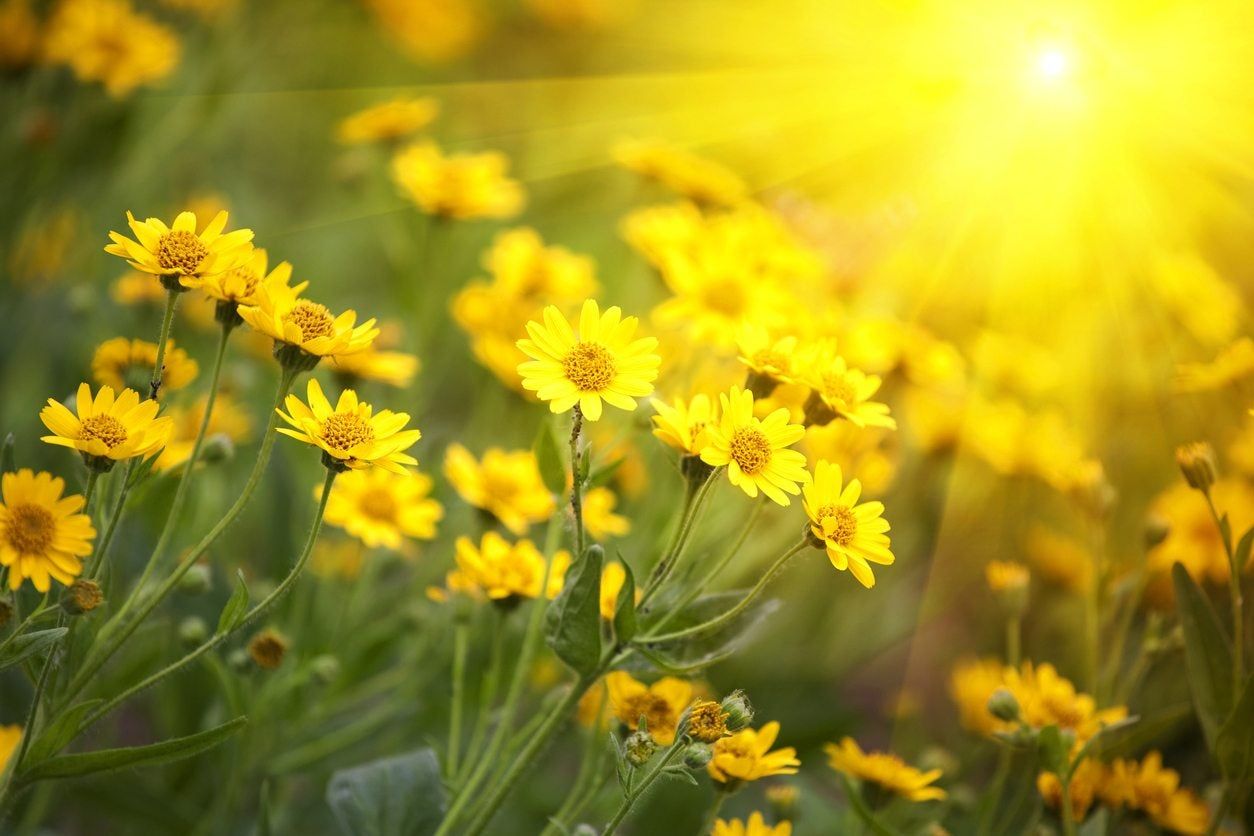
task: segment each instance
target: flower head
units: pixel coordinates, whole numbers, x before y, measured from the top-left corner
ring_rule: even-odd
[[[227,270],[209,275],[188,278],[183,281],[183,285],[199,289],[216,302],[238,305],[256,305],[259,301],[259,288],[266,286],[275,294],[286,292],[297,297],[308,285],[308,281],[291,286],[292,266],[288,261],[279,262],[268,272],[268,254],[264,248],[254,248],[246,261]]]
[[[621,142],[613,149],[615,160],[625,168],[648,179],[656,181],[683,196],[698,202],[713,205],[732,206],[747,199],[748,189],[744,181],[731,170],[718,163],[659,141],[630,140]]]
[[[109,469],[113,462],[137,456],[145,457],[156,452],[166,444],[172,429],[172,420],[169,416],[157,417],[159,403],[150,399],[141,401],[137,391],[126,389],[116,396],[110,386],[102,386],[93,399],[89,385],[83,382],[78,389],[75,406],[77,415],[60,402],[50,399],[40,413],[40,420],[55,434],[41,438],[47,443],[77,449],[92,466]]]
[[[266,628],[257,632],[250,640],[248,646],[248,654],[257,666],[266,670],[274,670],[280,666],[288,649],[289,642],[283,635],[271,628]]]
[[[364,469],[374,466],[400,474],[406,474],[405,465],[417,465],[417,460],[403,452],[421,438],[420,430],[404,430],[410,415],[383,410],[375,413],[370,405],[359,401],[354,390],[344,390],[333,409],[315,378],[309,380],[307,390],[308,406],[295,395],[288,395],[285,402],[287,413],[279,409],[278,413],[293,429],[280,427],[279,432],[322,449],[324,464],[335,469]]]
[[[253,232],[246,228],[223,234],[229,215],[223,209],[198,233],[196,215],[188,210],[180,213],[169,227],[157,217],[139,221],[128,210],[127,219],[135,240],[113,231],[109,234],[113,243],[105,247],[105,251],[125,259],[134,269],[161,277],[169,290],[199,286],[204,277],[227,271],[246,263],[251,256]]]
[[[1151,750],[1141,761],[1118,759],[1110,763],[1098,790],[1101,801],[1111,807],[1123,807],[1144,812],[1154,823],[1166,830],[1186,834],[1201,834],[1210,820],[1208,805],[1192,791],[1181,786],[1179,772],[1163,767],[1161,753]]]
[[[526,324],[529,339],[518,340],[517,347],[532,359],[517,366],[525,389],[535,391],[541,400],[548,401],[552,412],[565,412],[578,405],[587,420],[596,421],[601,417],[603,400],[621,409],[634,411],[637,398],[649,396],[661,359],[655,352],[657,341],[651,337],[633,339],[639,321],[634,317],[624,317],[617,305],[601,313],[596,302],[590,299],[584,302],[576,333],[555,306],[545,307],[542,324],[532,321]]]
[[[421,141],[408,146],[396,154],[392,161],[392,175],[402,192],[425,213],[459,219],[502,218],[514,216],[521,210],[525,199],[521,184],[507,176],[508,162],[504,155],[496,152],[444,155],[437,145],[430,141]]]
[[[774,775],[796,774],[800,762],[796,757],[795,749],[791,747],[770,751],[779,734],[780,724],[772,720],[756,730],[746,728],[713,744],[713,757],[706,768],[713,779],[722,783],[737,781],[751,781]]]
[[[162,80],[171,73],[180,58],[181,44],[172,30],[135,10],[127,0],[60,0],[46,24],[43,52],[46,61],[69,66],[79,80],[101,82],[110,95],[121,98],[140,86]]]
[[[436,537],[436,525],[443,516],[443,507],[430,496],[432,481],[429,476],[416,472],[396,473],[380,468],[349,471],[336,480],[324,514],[327,524],[342,528],[369,547],[401,548],[404,538],[430,540]],[[315,492],[320,498],[321,486]]]
[[[92,376],[98,384],[120,390],[130,386],[138,388],[148,385],[156,362],[158,345],[144,340],[118,337],[103,342],[96,348],[92,362]],[[167,341],[161,380],[163,389],[173,391],[184,387],[194,380],[199,371],[198,363],[182,349],[175,346],[173,341]]]
[[[767,824],[761,813],[754,811],[745,822],[739,819],[724,820],[716,819],[710,836],[792,836],[792,823],[788,821],[783,821],[772,826]]]
[[[847,420],[859,427],[866,426],[896,428],[896,422],[889,414],[888,405],[868,400],[879,390],[882,381],[878,376],[866,374],[860,370],[849,368],[844,358],[819,350],[802,368],[799,378],[811,388],[812,395],[807,407],[807,423],[824,424],[837,417]]]
[[[276,357],[283,346],[289,346],[315,361],[323,357],[335,357],[363,351],[369,348],[379,332],[373,317],[357,325],[357,313],[350,309],[336,316],[326,306],[311,300],[297,297],[292,290],[275,285],[261,284],[256,290],[255,305],[239,305],[238,312],[242,319],[259,332],[275,340]]]
[[[793,379],[794,354],[797,349],[797,339],[793,336],[773,338],[766,329],[746,324],[741,330],[737,340],[738,358],[749,370],[755,379],[760,381],[761,396],[765,398],[776,385]]]
[[[779,505],[790,505],[789,493],[795,495],[801,492],[799,484],[810,480],[805,468],[805,457],[798,451],[786,449],[804,438],[804,427],[790,423],[788,410],[782,407],[760,420],[754,414],[754,399],[752,393],[733,385],[729,393],[720,396],[722,417],[718,424],[706,427],[707,444],[701,451],[701,459],[712,466],[726,466],[731,483],[740,487],[751,497],[757,497],[759,490]]]
[[[14,472],[5,473],[0,481],[0,564],[8,568],[8,588],[17,590],[28,577],[39,592],[48,592],[51,577],[68,586],[82,571],[82,558],[91,553],[96,532],[88,515],[80,512],[86,503],[82,495],[62,496],[65,486],[64,480],[43,472],[36,474],[28,468]]]
[[[439,112],[439,102],[429,97],[401,97],[360,110],[343,119],[337,127],[337,138],[341,143],[350,145],[374,142],[388,142],[398,140],[418,132],[434,121]]]
[[[488,448],[479,461],[461,444],[451,444],[446,453],[444,465],[445,475],[461,497],[471,505],[489,513],[516,535],[525,534],[530,525],[546,520],[552,516],[555,506],[553,496],[544,485],[534,454],[528,450],[507,451],[499,448]]]
[[[455,545],[456,572],[450,574],[450,588],[476,591],[496,601],[513,598],[535,598],[543,595],[551,600],[559,593],[571,558],[567,551],[558,551],[552,558],[547,586],[544,582],[546,559],[529,539],[522,539],[512,544],[496,532],[490,531],[484,534],[477,546],[469,537],[459,537]]]
[[[1029,571],[1023,564],[1011,561],[999,561],[995,560],[989,562],[985,567],[985,574],[986,582],[992,592],[1016,592],[1024,590],[1028,585],[1030,577]]]
[[[890,565],[896,560],[890,549],[889,524],[882,516],[884,505],[877,501],[858,503],[861,493],[861,483],[855,478],[844,484],[840,467],[824,460],[816,464],[813,481],[803,487],[803,504],[810,522],[811,534],[823,544],[833,566],[840,571],[848,570],[867,588],[874,587],[875,579],[870,564]]]
[[[717,422],[717,414],[710,398],[704,394],[696,394],[687,402],[677,397],[670,406],[657,398],[650,400],[656,412],[652,419],[654,425],[653,434],[669,446],[686,456],[699,456],[708,443],[708,428]]]
[[[606,676],[611,708],[617,719],[630,729],[635,730],[641,717],[645,718],[648,732],[659,745],[668,746],[674,742],[680,716],[693,700],[693,687],[690,682],[673,677],[664,677],[651,685],[647,685],[635,679],[626,671],[613,671]]]
[[[592,539],[602,541],[612,537],[625,536],[631,529],[630,519],[614,512],[617,502],[617,497],[609,487],[600,486],[587,490],[583,495],[582,506],[583,522],[585,529]]]
[[[924,772],[908,765],[894,754],[875,752],[864,752],[852,738],[846,737],[838,744],[827,744],[825,748],[832,768],[849,776],[874,783],[911,801],[924,801],[945,799],[946,791],[931,785],[943,774],[939,768]]]
[[[699,700],[690,707],[688,733],[694,740],[704,743],[714,743],[730,734],[727,725],[728,713],[719,702],[708,700]]]
[[[351,381],[378,381],[397,388],[408,388],[420,367],[420,361],[416,355],[397,351],[382,351],[371,347],[359,352],[338,355],[332,358],[332,370],[338,375]]]

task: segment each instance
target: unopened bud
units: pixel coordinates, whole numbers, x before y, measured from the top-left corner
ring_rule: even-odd
[[[704,770],[706,766],[712,758],[712,749],[707,743],[695,743],[685,748],[683,764],[689,769],[694,770]]]
[[[1176,462],[1189,486],[1203,492],[1208,492],[1216,480],[1216,469],[1214,448],[1208,443],[1202,441],[1179,446],[1176,451]]]
[[[311,660],[310,666],[312,674],[316,680],[324,684],[329,684],[339,677],[340,671],[340,663],[335,656],[328,654],[322,654]]]
[[[200,460],[210,464],[230,460],[234,455],[234,444],[230,437],[222,433],[218,433],[206,438],[203,444],[201,453]]]
[[[997,688],[990,697],[987,704],[987,708],[990,714],[999,719],[1008,722],[1017,722],[1020,718],[1020,706],[1014,695],[1007,688]]]
[[[93,580],[77,579],[63,593],[60,600],[60,606],[67,614],[76,616],[86,614],[97,608],[103,601],[103,594],[98,584]]]
[[[192,565],[179,581],[178,587],[180,591],[187,594],[196,595],[202,594],[209,590],[211,585],[211,574],[210,569],[206,564],[198,563]]]
[[[721,706],[726,715],[725,719],[727,731],[736,732],[748,727],[752,724],[754,716],[753,708],[743,690],[736,690],[722,700]]]
[[[269,670],[276,669],[282,662],[288,647],[288,641],[275,630],[267,628],[260,631],[253,636],[248,645],[248,654],[255,664],[262,669]]]
[[[800,793],[798,787],[792,784],[776,784],[767,788],[766,797],[775,818],[779,821],[791,821],[796,819],[797,805]]]
[[[642,766],[649,761],[657,749],[657,745],[651,736],[647,731],[637,730],[629,735],[624,744],[624,748],[627,760],[632,765],[636,767]]]
[[[208,629],[204,620],[196,616],[191,616],[182,620],[178,627],[178,637],[181,642],[189,646],[196,646],[202,644],[208,637]]]
[[[1169,536],[1171,529],[1170,522],[1160,515],[1152,513],[1145,520],[1143,535],[1144,544],[1146,549],[1153,549],[1164,541]]]

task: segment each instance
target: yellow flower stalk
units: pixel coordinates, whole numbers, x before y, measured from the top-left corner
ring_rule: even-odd
[[[810,481],[805,468],[805,457],[798,451],[787,449],[804,437],[804,427],[790,423],[788,410],[780,408],[761,420],[754,415],[754,399],[751,392],[734,385],[728,393],[720,395],[721,419],[718,424],[706,426],[707,444],[701,451],[701,460],[716,467],[725,466],[731,483],[739,487],[750,497],[756,497],[760,491],[780,506],[790,505],[788,494],[796,495],[801,492],[800,484]]]
[[[253,328],[275,341],[275,355],[283,362],[293,363],[302,368],[311,368],[322,358],[351,354],[368,350],[379,332],[373,317],[357,325],[357,313],[350,309],[336,316],[326,306],[311,300],[297,297],[290,289],[262,284],[257,287],[255,305],[239,305],[238,315]]]
[[[545,307],[542,324],[532,321],[526,324],[529,339],[518,340],[517,347],[532,360],[519,364],[518,369],[524,388],[533,391],[557,414],[578,406],[586,420],[595,421],[601,417],[603,401],[623,410],[635,410],[637,398],[647,397],[657,376],[660,358],[655,352],[657,341],[654,337],[634,338],[638,323],[637,317],[623,317],[620,307],[612,306],[602,313],[594,300],[589,299],[583,304],[577,334],[555,306]]]
[[[652,418],[654,435],[665,443],[685,456],[699,456],[708,443],[708,428],[718,422],[717,414],[710,398],[704,394],[696,394],[688,402],[676,397],[670,405],[656,398],[650,400],[656,412]]]
[[[712,757],[707,766],[708,774],[717,782],[724,783],[752,781],[771,776],[796,774],[800,765],[794,748],[786,747],[772,751],[780,730],[780,723],[773,721],[767,723],[757,730],[746,728],[713,744]]]
[[[694,690],[690,682],[674,677],[667,676],[650,685],[640,682],[625,671],[612,671],[605,678],[611,708],[615,717],[630,730],[636,730],[641,716],[645,718],[649,734],[658,745],[669,746],[674,742],[679,720],[683,712],[693,700]]]
[[[167,290],[173,291],[198,286],[204,277],[227,271],[246,263],[251,256],[253,232],[247,228],[224,233],[229,214],[223,209],[197,233],[198,222],[195,213],[182,211],[169,226],[155,217],[140,222],[128,210],[127,219],[135,240],[112,230],[109,235],[113,243],[105,247],[105,251],[122,258],[134,269],[160,277]]]
[[[430,477],[417,471],[399,474],[380,468],[356,470],[345,473],[335,482],[325,513],[325,523],[341,528],[370,548],[382,547],[397,550],[401,548],[405,539],[430,540],[436,537],[436,525],[443,516],[443,507],[430,496],[433,483]],[[315,495],[319,499],[322,491],[316,488]]]
[[[280,427],[278,432],[323,450],[323,462],[328,468],[336,470],[358,470],[377,467],[402,475],[407,473],[405,466],[418,464],[415,458],[403,452],[421,438],[421,431],[404,429],[409,420],[409,414],[381,410],[376,413],[370,405],[359,401],[354,390],[343,390],[334,408],[328,401],[316,379],[310,379],[307,388],[308,405],[295,395],[288,395],[285,402],[287,413],[280,409],[276,412],[292,428]]]
[[[9,590],[17,590],[27,578],[40,593],[50,590],[50,578],[68,586],[83,570],[82,559],[91,553],[96,532],[88,515],[82,512],[86,499],[80,495],[63,496],[65,481],[45,472],[36,473],[24,468],[15,472],[5,473],[0,481],[0,566],[6,567]],[[0,756],[0,773],[4,759]]]
[[[439,113],[439,102],[429,97],[399,97],[358,111],[343,119],[337,126],[336,137],[341,144],[352,145],[379,142],[393,142],[418,132],[433,122]]]
[[[80,81],[100,82],[113,97],[124,97],[138,87],[160,81],[170,75],[179,61],[181,50],[180,40],[172,30],[135,10],[127,0],[61,0],[55,7],[45,26],[42,52],[45,61],[68,66]]]
[[[516,215],[523,207],[525,197],[521,184],[507,176],[508,162],[505,156],[496,152],[445,155],[433,141],[421,141],[408,146],[397,153],[392,159],[392,176],[402,193],[425,213],[454,219],[507,218]]]
[[[715,821],[710,836],[792,836],[792,821],[783,821],[773,825],[768,825],[761,813],[755,811],[744,821],[737,819],[725,820],[720,818]]]
[[[828,744],[824,747],[829,759],[829,765],[835,770],[860,780],[874,783],[895,794],[914,802],[941,800],[948,794],[942,789],[932,785],[943,775],[940,769],[922,771],[909,765],[893,754],[877,752],[864,752],[852,738],[846,737],[837,744]]]
[[[139,456],[146,457],[160,450],[168,440],[172,429],[172,420],[169,416],[157,417],[159,407],[156,401],[150,399],[141,401],[137,391],[126,389],[116,396],[110,386],[102,386],[93,399],[89,384],[83,382],[78,388],[74,413],[62,403],[50,399],[40,413],[40,419],[54,435],[41,437],[47,443],[79,450],[90,467],[107,471],[117,461]]]
[[[121,390],[129,386],[142,387],[150,380],[157,361],[158,345],[144,340],[118,337],[102,342],[95,350],[92,361],[92,375],[97,384]],[[174,341],[167,341],[163,359],[162,386],[171,391],[183,388],[193,381],[199,373],[199,364],[182,349],[175,346]]]
[[[560,593],[566,570],[571,560],[570,554],[562,549],[552,557],[547,586],[544,581],[546,559],[530,540],[524,538],[512,544],[496,532],[488,531],[477,545],[465,535],[455,542],[455,558],[458,569],[449,576],[449,588],[454,591],[467,589],[476,590],[492,600],[545,597],[551,599]]]
[[[467,503],[490,514],[515,535],[524,535],[532,524],[545,521],[551,517],[555,508],[554,498],[543,483],[534,454],[528,450],[507,451],[499,448],[488,448],[479,461],[462,445],[454,443],[447,449],[443,472],[456,491]]]

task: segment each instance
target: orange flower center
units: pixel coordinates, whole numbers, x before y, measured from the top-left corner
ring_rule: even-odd
[[[193,233],[185,230],[174,230],[163,234],[158,243],[156,256],[159,266],[163,269],[175,274],[194,275],[209,253],[208,247]]]
[[[730,456],[746,474],[756,474],[770,462],[772,450],[769,440],[763,432],[755,427],[743,427],[735,430],[730,441]]]
[[[339,451],[346,451],[357,445],[373,441],[375,437],[373,427],[358,414],[354,413],[335,413],[328,417],[321,427],[321,438],[330,447]]]
[[[20,554],[44,554],[54,542],[56,531],[56,522],[51,512],[42,506],[31,503],[21,503],[9,508],[4,534],[10,546]]]
[[[250,299],[255,291],[260,281],[260,277],[254,272],[246,267],[237,267],[227,272],[220,283],[224,295],[231,301],[242,301]]]
[[[380,522],[393,522],[396,518],[398,508],[397,504],[391,492],[382,488],[376,488],[367,491],[362,494],[359,501],[360,510],[366,516],[373,520]]]
[[[616,368],[613,357],[605,347],[597,343],[581,342],[576,344],[563,360],[564,374],[581,392],[598,392],[607,388],[616,376]]]
[[[301,300],[283,317],[283,321],[294,324],[300,329],[302,343],[321,336],[328,336],[334,332],[334,319],[325,305],[306,300]]]
[[[817,515],[817,522],[824,532],[831,532],[828,538],[842,546],[848,546],[852,541],[857,529],[857,521],[855,515],[848,507],[828,504],[819,508]],[[833,521],[830,526],[828,520]]]
[[[79,439],[83,441],[101,440],[110,450],[128,440],[128,435],[126,429],[114,416],[106,414],[99,414],[87,417],[81,421]]]

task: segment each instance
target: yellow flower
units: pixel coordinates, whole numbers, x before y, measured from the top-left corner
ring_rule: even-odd
[[[841,465],[844,471],[857,473],[865,491],[877,494],[886,493],[897,474],[900,461],[900,441],[892,431],[884,428],[859,428],[847,421],[833,421],[828,424],[807,426],[803,449],[809,461],[824,459]],[[776,389],[776,395],[793,387],[789,386]],[[788,405],[772,396],[773,401],[782,405]],[[795,409],[790,414],[799,415]]]
[[[499,448],[489,448],[478,462],[464,446],[454,443],[447,449],[443,472],[459,495],[468,503],[491,514],[515,535],[525,534],[530,525],[547,520],[552,516],[555,506],[553,497],[543,483],[534,454],[528,450],[506,451]]]
[[[678,450],[685,456],[699,456],[709,442],[708,428],[717,423],[717,416],[710,398],[704,394],[696,394],[686,404],[682,398],[676,398],[671,406],[658,399],[652,399],[651,402],[657,414],[651,417],[654,425],[653,434],[669,446]]]
[[[472,589],[481,592],[490,599],[499,600],[515,597],[535,598],[543,594],[551,600],[560,592],[565,573],[570,563],[570,554],[562,549],[553,556],[547,585],[543,587],[546,559],[529,539],[523,539],[511,544],[496,532],[490,531],[484,534],[478,547],[467,536],[459,537],[455,544],[455,558],[458,568],[457,572],[450,573],[450,589]]]
[[[793,356],[797,346],[797,339],[793,336],[774,338],[763,328],[747,324],[742,327],[737,340],[738,358],[749,369],[752,374],[770,383],[765,389],[773,389],[775,384],[792,381],[793,377]],[[764,390],[763,395],[770,393]]]
[[[1242,337],[1221,351],[1212,362],[1181,364],[1177,370],[1175,385],[1177,390],[1183,392],[1196,392],[1220,389],[1242,380],[1254,373],[1254,340],[1248,337]]]
[[[600,614],[607,620],[612,620],[615,614],[621,589],[626,579],[626,571],[620,562],[608,562],[603,566],[600,588]],[[635,598],[638,603],[641,598],[644,590],[636,588],[635,593]]]
[[[38,474],[26,468],[5,474],[0,483],[0,564],[8,569],[8,588],[16,591],[28,577],[39,592],[46,593],[50,587],[50,577],[68,586],[82,571],[82,558],[91,553],[96,532],[88,515],[81,512],[85,504],[84,496],[74,495],[62,498],[66,482],[43,471]]]
[[[874,587],[875,579],[870,564],[891,565],[896,559],[890,550],[889,523],[881,517],[885,506],[877,501],[858,503],[862,491],[860,480],[852,479],[845,485],[840,467],[821,459],[815,467],[813,480],[803,487],[803,505],[810,521],[810,531],[825,547],[830,561],[835,568],[842,571],[849,570],[865,588]]]
[[[443,507],[430,496],[432,481],[429,476],[418,472],[399,474],[380,469],[350,471],[335,481],[325,512],[325,522],[343,529],[369,547],[384,547],[395,550],[400,549],[404,538],[430,540],[436,537],[436,524],[443,516]],[[315,497],[320,499],[322,489],[320,485],[315,490]]]
[[[943,774],[939,768],[924,772],[909,765],[893,754],[877,752],[864,752],[852,738],[844,737],[839,744],[826,744],[824,748],[829,758],[829,764],[833,769],[860,780],[874,783],[893,793],[915,802],[945,799],[946,791],[932,785]]]
[[[713,744],[712,757],[707,766],[707,770],[713,779],[722,783],[734,781],[751,781],[770,776],[796,774],[800,762],[795,756],[795,749],[791,747],[770,751],[778,736],[780,723],[772,721],[757,730],[746,728]]]
[[[1069,786],[1069,793],[1073,819],[1077,822],[1083,821],[1097,798],[1097,794],[1108,774],[1106,767],[1099,761],[1088,757],[1074,771]],[[1038,791],[1049,806],[1054,809],[1062,810],[1062,783],[1054,773],[1043,772],[1038,775],[1037,785]]]
[[[127,211],[128,223],[136,238],[131,239],[115,231],[108,233],[113,243],[105,247],[106,252],[125,259],[136,270],[162,277],[163,282],[177,280],[176,286],[195,287],[207,276],[221,273],[246,263],[251,256],[253,232],[248,229],[241,229],[222,234],[228,219],[227,211],[221,211],[197,234],[197,216],[189,211],[181,212],[170,226],[155,217],[140,221]]]
[[[688,252],[704,229],[705,221],[700,209],[690,202],[645,207],[634,210],[622,221],[621,230],[624,239],[655,268],[662,269],[678,254]]]
[[[0,726],[0,774],[4,774],[9,762],[20,743],[22,735],[22,726],[14,724]]]
[[[1018,591],[1026,588],[1029,582],[1029,572],[1023,564],[1011,561],[1001,561],[995,560],[989,562],[985,567],[985,576],[987,585],[994,592]]]
[[[507,176],[508,160],[498,152],[444,155],[434,142],[424,141],[409,145],[393,156],[391,175],[404,194],[425,213],[458,219],[506,218],[517,214],[522,209],[525,199],[522,185]]]
[[[147,305],[158,306],[164,304],[166,297],[166,291],[158,282],[154,282],[151,275],[137,271],[128,271],[111,285],[110,294],[113,299],[120,304],[127,305]]]
[[[237,309],[241,318],[259,332],[276,340],[276,350],[281,344],[299,349],[305,355],[317,358],[347,355],[368,349],[379,332],[373,317],[358,325],[356,312],[350,309],[336,316],[324,305],[307,299],[298,298],[291,289],[263,284],[256,287],[256,305],[242,305]]]
[[[143,340],[118,337],[102,342],[95,350],[92,362],[92,375],[96,383],[118,390],[131,386],[138,388],[145,386],[150,380],[157,356],[157,344]],[[198,363],[172,341],[167,341],[163,362],[162,387],[167,390],[176,390],[184,387],[197,377],[199,369]]]
[[[358,541],[346,539],[321,537],[318,541],[311,559],[311,569],[317,576],[333,580],[350,581],[359,577],[364,557],[364,549]]]
[[[80,81],[100,81],[110,94],[117,97],[125,96],[139,86],[158,81],[169,75],[179,60],[181,48],[179,40],[173,31],[135,10],[127,0],[60,0],[46,24],[43,55],[46,62],[67,65]]]
[[[790,505],[788,494],[800,494],[799,483],[809,482],[809,475],[805,470],[805,458],[801,453],[787,448],[804,437],[804,427],[790,423],[787,409],[778,409],[760,421],[753,413],[753,394],[734,385],[729,393],[721,395],[721,422],[706,428],[708,442],[700,454],[703,461],[716,467],[726,466],[731,483],[742,488],[749,497],[757,497],[759,490],[781,506]]]
[[[439,103],[430,97],[402,97],[378,104],[353,113],[340,122],[337,129],[337,138],[343,144],[358,144],[374,142],[391,142],[413,134],[429,125],[439,113]]]
[[[594,422],[601,417],[603,400],[620,409],[635,410],[637,398],[649,396],[661,359],[655,352],[657,340],[652,337],[633,339],[638,323],[637,317],[622,317],[621,309],[615,306],[601,313],[596,302],[590,299],[583,304],[577,336],[556,306],[545,307],[542,325],[533,321],[527,323],[528,339],[518,340],[517,347],[532,359],[517,366],[524,388],[537,392],[540,399],[548,402],[552,412],[565,412],[578,405],[586,419]]]
[[[747,198],[748,189],[744,181],[732,171],[720,164],[656,140],[646,141],[630,140],[618,143],[613,150],[614,159],[625,168],[646,178],[658,182],[682,196],[704,204],[732,206]]]
[[[1092,577],[1093,558],[1087,548],[1077,540],[1052,531],[1038,524],[1030,530],[1025,545],[1025,550],[1036,572],[1045,580],[1058,585],[1075,594],[1081,594],[1088,589]]]
[[[169,440],[154,462],[154,470],[164,471],[176,468],[185,463],[189,458],[202,421],[208,397],[202,396],[190,407],[173,407],[167,412],[174,425]],[[250,435],[252,423],[250,416],[228,393],[221,392],[216,397],[213,411],[206,429],[206,440],[217,437],[224,437],[233,442],[243,441]]]
[[[395,351],[383,351],[368,348],[363,351],[335,356],[332,360],[332,371],[350,380],[361,380],[378,381],[397,388],[408,388],[420,367],[419,358],[412,354]]]
[[[83,382],[78,388],[75,407],[76,413],[51,398],[40,413],[40,420],[55,434],[41,438],[47,443],[79,450],[90,465],[107,469],[116,461],[138,456],[146,457],[158,451],[168,441],[172,428],[172,419],[167,416],[157,417],[158,403],[149,399],[141,401],[137,391],[126,389],[116,396],[112,388],[102,385],[93,400],[90,386]]]
[[[484,257],[484,265],[491,274],[494,287],[512,296],[537,300],[575,300],[589,297],[597,292],[598,286],[595,276],[595,262],[588,256],[575,253],[562,246],[547,246],[535,230],[523,227],[505,231],[498,234]]]
[[[1169,605],[1174,599],[1169,576],[1171,567],[1179,561],[1196,581],[1225,586],[1230,580],[1231,570],[1220,533],[1212,517],[1204,496],[1182,483],[1177,483],[1156,497],[1150,510],[1167,524],[1167,535],[1149,554],[1147,567],[1151,574],[1147,595],[1154,604]],[[1228,514],[1234,532],[1245,531],[1254,521],[1254,492],[1243,482],[1221,478],[1210,489],[1210,496],[1220,512]]]
[[[950,680],[950,694],[957,705],[962,726],[973,733],[987,736],[998,730],[1010,730],[1011,725],[993,716],[988,710],[988,701],[999,688],[1005,687],[1005,668],[1000,660],[993,658],[960,661],[952,670]]]
[[[360,403],[354,390],[343,390],[334,409],[324,395],[316,379],[310,379],[307,388],[308,406],[295,395],[288,395],[285,404],[288,412],[277,410],[280,417],[295,429],[279,428],[279,432],[322,449],[324,464],[335,469],[364,469],[374,466],[400,474],[406,474],[405,465],[417,465],[417,460],[403,452],[421,438],[420,430],[404,430],[410,415],[383,410],[374,413],[370,404]]]
[[[0,69],[20,69],[32,65],[38,56],[40,41],[39,22],[31,8],[29,0],[5,0],[0,5]],[[3,772],[3,758],[0,758],[0,772]],[[3,745],[0,743],[0,754],[4,753]]]
[[[767,824],[760,812],[753,812],[746,822],[736,819],[728,820],[716,819],[710,836],[792,836],[792,823],[788,821],[783,821],[773,826]]]
[[[612,671],[605,679],[609,692],[610,704],[615,717],[629,729],[636,730],[640,716],[645,717],[649,734],[658,745],[669,746],[674,742],[678,722],[683,712],[693,700],[694,692],[692,684],[685,680],[667,676],[650,685],[638,681],[625,671]]]
[[[1154,823],[1167,830],[1184,834],[1203,834],[1211,817],[1207,804],[1189,789],[1180,787],[1180,773],[1163,767],[1160,753],[1152,750],[1139,762],[1119,759],[1110,763],[1106,780],[1099,792],[1103,802],[1112,807],[1122,806],[1145,813]]]
[[[254,305],[259,303],[258,287],[265,285],[277,293],[288,292],[293,296],[299,295],[308,285],[307,281],[291,287],[292,264],[283,260],[267,273],[268,257],[266,249],[256,248],[245,261],[225,271],[199,277],[190,277],[182,281],[184,285],[202,290],[207,296],[219,302],[233,303],[237,305]]]
[[[375,14],[382,29],[414,60],[439,63],[452,60],[466,53],[479,39],[484,27],[481,13],[471,0],[364,0],[366,6]]]
[[[882,386],[880,377],[849,368],[843,357],[819,350],[803,366],[799,379],[812,389],[812,399],[807,405],[807,418],[818,424],[826,424],[834,417],[842,418],[859,427],[881,427],[896,429],[896,422],[889,414],[888,405],[868,400]]]
[[[583,524],[590,537],[598,542],[613,537],[619,537],[627,534],[631,529],[630,519],[613,512],[617,502],[617,498],[612,490],[606,487],[596,487],[584,492],[582,502]]]
[[[612,715],[611,707],[609,702],[607,686],[604,677],[590,687],[579,700],[576,713],[576,720],[581,726],[588,727],[596,726],[602,732],[608,729]]]

